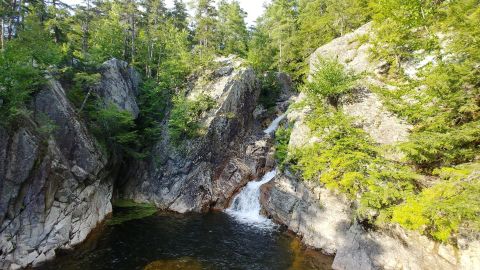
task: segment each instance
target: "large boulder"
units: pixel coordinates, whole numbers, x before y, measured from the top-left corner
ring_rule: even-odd
[[[342,245],[346,234],[352,223],[352,211],[350,207],[350,202],[340,195],[334,193],[312,182],[304,182],[297,180],[293,175],[278,174],[273,181],[261,187],[261,195],[260,200],[265,214],[277,222],[286,225],[288,229],[294,232],[301,237],[305,244],[322,249],[323,253],[334,254],[337,252],[338,247]]]
[[[134,68],[129,66],[126,62],[114,58],[103,63],[100,68],[101,80],[96,90],[105,106],[112,104],[116,105],[120,109],[129,111],[136,119],[139,113],[139,108],[136,101],[136,97],[138,94],[138,88],[140,80],[140,76],[138,72],[136,72]]]
[[[356,124],[362,127],[378,144],[392,144],[401,141],[405,141],[412,126],[408,124],[397,116],[387,110],[382,103],[381,97],[369,89],[371,86],[394,87],[383,84],[378,78],[384,71],[385,63],[378,61],[372,61],[370,55],[370,51],[373,46],[369,43],[362,43],[359,38],[365,35],[370,35],[372,31],[371,23],[367,23],[353,32],[338,38],[320,47],[309,58],[310,74],[314,74],[321,63],[318,59],[334,59],[343,64],[347,69],[359,74],[364,74],[365,78],[360,82],[360,86],[355,91],[353,98],[345,99],[341,100],[340,105],[345,113],[356,118]]]
[[[215,101],[216,105],[208,111],[203,113],[201,124],[206,132],[203,136],[182,142],[179,146],[173,144],[168,132],[168,120],[163,125],[161,139],[152,150],[152,158],[146,161],[137,162],[130,167],[122,190],[123,196],[139,201],[146,201],[153,202],[161,209],[167,209],[179,212],[200,211],[205,211],[211,208],[222,208],[226,206],[230,198],[236,191],[250,180],[262,173],[265,162],[265,152],[269,149],[267,141],[262,142],[263,135],[255,133],[253,112],[255,108],[260,89],[259,82],[253,69],[245,65],[242,60],[232,57],[216,59],[216,69],[204,74],[192,82],[187,94],[186,99],[194,99],[205,94]]]
[[[88,234],[111,210],[110,200],[112,192],[112,183],[105,173],[106,158],[94,140],[88,133],[85,127],[66,98],[65,91],[57,81],[50,79],[45,89],[36,94],[33,100],[33,117],[20,127],[10,131],[0,128],[0,212],[0,269],[13,269],[39,263],[54,256],[56,248],[72,246],[84,240]],[[49,126],[51,131],[45,131]]]

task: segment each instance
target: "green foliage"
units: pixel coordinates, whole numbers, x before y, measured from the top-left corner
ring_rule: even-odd
[[[391,72],[399,72],[401,61],[413,57],[413,53],[419,49],[430,51],[438,48],[438,41],[430,27],[439,16],[438,12],[440,7],[444,1],[427,1],[423,0],[419,1],[385,0],[372,0],[370,4],[373,16],[376,33],[373,40],[374,48],[373,52],[375,56],[390,63],[392,68]]]
[[[452,237],[457,233],[460,226],[466,226],[470,229],[480,231],[480,220],[477,218],[480,213],[480,196],[478,196],[480,189],[480,177],[477,164],[477,169],[470,174],[465,175],[465,168],[442,168],[442,170],[438,171],[443,180],[431,187],[424,189],[420,194],[408,196],[406,202],[393,208],[392,213],[392,221],[398,223],[404,227],[409,229],[416,230],[429,235],[435,239],[444,242],[452,241]]]
[[[172,93],[168,88],[164,88],[153,80],[148,80],[143,82],[140,88],[140,95],[138,99],[138,103],[140,110],[139,118],[137,124],[140,132],[139,135],[143,146],[152,145],[161,135],[160,122],[164,119],[169,105],[170,105]]]
[[[271,108],[275,106],[281,92],[280,86],[278,85],[278,81],[276,77],[276,73],[272,72],[266,72],[261,78],[261,90],[259,98],[259,103],[261,104],[267,109]]]
[[[268,5],[264,14],[258,19],[257,24],[253,31],[249,46],[248,58],[257,70],[263,72],[269,70],[285,71],[289,73],[295,81],[299,82],[303,80],[308,70],[306,60],[315,49],[337,37],[346,33],[358,27],[368,21],[370,12],[366,0],[342,0],[338,1],[322,0],[274,0]]]
[[[121,13],[119,5],[113,5],[112,9],[108,11],[108,16],[92,21],[92,26],[90,44],[90,56],[96,63],[101,63],[111,58],[126,59],[125,46],[125,41],[127,38],[127,34],[125,30],[128,26],[123,23],[121,19]]]
[[[133,115],[127,111],[119,109],[116,105],[111,104],[106,107],[99,104],[96,110],[90,111],[91,125],[91,129],[99,141],[108,147],[113,155],[118,155],[124,153],[137,158],[143,157],[144,156],[136,151],[139,142],[138,137],[138,132],[135,128],[135,124]]]
[[[213,55],[217,49],[216,47],[218,44],[217,25],[217,18],[218,12],[214,5],[214,0],[197,0],[196,3],[195,23],[196,29],[195,33],[194,38],[197,43],[195,48],[195,52],[197,56],[197,60],[200,64],[204,64],[209,63],[213,59]]]
[[[368,1],[364,0],[299,0],[298,35],[298,42],[301,47],[301,54],[304,59],[310,55],[321,45],[326,43],[335,38],[343,35],[357,28],[368,21],[370,12],[368,6]]]
[[[240,6],[239,2],[234,0],[230,3],[224,0],[219,2],[218,15],[218,34],[220,38],[219,50],[222,55],[236,54],[241,57],[245,56],[247,51],[247,44],[248,34],[245,22],[246,13]]]
[[[286,165],[288,164],[289,158],[289,150],[288,148],[292,127],[279,127],[275,133],[275,158],[280,169],[281,170],[283,170]]]
[[[453,127],[445,127],[440,130],[426,130],[412,133],[408,141],[400,145],[400,149],[404,152],[409,160],[428,172],[437,167],[441,166],[458,164],[471,161],[478,157],[480,148],[480,121],[476,121]]]
[[[318,142],[306,147],[292,151],[296,163],[293,167],[301,171],[304,179],[320,181],[328,188],[338,190],[348,195],[352,199],[359,199],[360,203],[358,213],[359,217],[373,222],[375,217],[369,216],[369,209],[377,210],[383,210],[402,201],[405,196],[413,192],[415,180],[418,176],[408,168],[382,157],[381,152],[374,144],[366,133],[361,129],[353,126],[351,119],[338,110],[317,103],[315,109],[309,116],[307,120],[313,136],[318,137]]]
[[[259,26],[255,27],[252,31],[248,46],[249,48],[247,56],[248,61],[253,67],[258,74],[262,74],[266,72],[274,69],[275,63],[275,54],[277,53],[277,49],[273,45],[270,40],[268,32],[265,26]]]
[[[312,99],[321,100],[325,98],[336,107],[341,96],[350,92],[356,81],[357,77],[350,71],[346,71],[343,65],[334,60],[324,59],[319,59],[317,64],[315,73],[312,76],[311,80],[306,83],[305,92],[310,95]]]
[[[274,56],[274,66],[272,67],[280,71],[285,71],[291,74],[296,78],[299,72],[302,60],[298,52],[299,48],[296,43],[296,38],[295,34],[298,27],[297,21],[298,15],[297,9],[298,5],[297,1],[287,0],[276,0],[271,2],[271,4],[267,6],[264,16],[258,21],[259,26],[268,34],[272,43],[277,52]]]
[[[409,27],[423,25],[422,31],[442,31],[455,34],[448,37],[450,42],[444,44],[442,50],[432,52],[426,43],[431,36],[425,35],[417,36],[417,31],[413,28],[409,28],[410,32],[415,32],[415,36],[409,38],[419,43],[414,47],[410,46],[407,51],[403,44],[392,40],[384,40],[385,44],[377,45],[385,49],[387,45],[392,48],[409,52],[414,49],[421,49],[426,52],[417,57],[425,57],[427,51],[435,56],[435,64],[427,65],[420,69],[415,80],[400,77],[395,80],[399,90],[392,91],[384,89],[377,90],[384,98],[384,102],[392,111],[405,118],[415,126],[408,142],[401,145],[401,149],[405,152],[409,161],[428,173],[437,167],[454,165],[475,160],[478,156],[479,144],[480,106],[479,100],[480,86],[479,73],[477,68],[480,61],[480,52],[478,41],[471,38],[480,36],[480,33],[476,27],[468,28],[474,24],[480,23],[480,7],[471,1],[459,1],[450,3],[430,4],[419,9],[405,6],[403,11],[419,21],[402,20],[397,22]],[[429,9],[425,18],[419,17],[421,11],[425,8]],[[395,32],[397,28],[389,28],[384,31]]]
[[[50,40],[47,34],[33,16],[26,17],[24,27],[18,34],[17,38],[6,42],[4,51],[0,53],[0,125],[10,125],[21,117],[28,114],[25,104],[29,99],[32,93],[39,90],[46,83],[45,72],[50,66],[59,62],[61,57],[59,48]]]
[[[190,100],[182,96],[176,96],[173,102],[173,106],[168,123],[169,133],[173,143],[179,145],[182,140],[195,138],[202,135],[203,130],[199,122],[203,112],[207,111],[214,107],[216,103],[212,98],[206,95],[201,95],[194,100]]]

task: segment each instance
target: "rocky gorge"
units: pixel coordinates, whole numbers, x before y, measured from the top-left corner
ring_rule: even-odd
[[[192,83],[186,98],[193,98],[197,95],[209,95],[217,104],[202,115],[202,124],[206,129],[205,135],[185,142],[181,148],[170,144],[165,121],[163,138],[154,146],[152,158],[133,162],[122,168],[120,160],[111,159],[98,144],[79,115],[67,98],[66,91],[59,82],[52,78],[42,91],[35,95],[31,105],[32,115],[27,121],[13,131],[0,129],[1,158],[0,169],[1,214],[0,247],[0,268],[17,269],[29,266],[35,266],[54,257],[58,249],[68,249],[85,240],[89,233],[101,223],[112,210],[112,200],[122,198],[154,203],[159,209],[180,212],[205,212],[211,209],[223,209],[227,207],[232,196],[249,181],[263,175],[266,169],[274,167],[271,136],[263,133],[261,123],[266,113],[254,115],[260,90],[259,81],[254,72],[236,57],[217,59],[218,68]],[[101,65],[101,80],[96,91],[105,105],[113,104],[137,117],[139,112],[136,97],[138,93],[139,75],[123,61],[112,59]],[[290,92],[291,83],[288,77],[279,74],[280,85]],[[50,130],[43,130],[47,123]],[[118,173],[127,171],[125,175]]]
[[[273,111],[268,111],[259,104],[260,81],[253,69],[236,56],[217,58],[215,68],[191,80],[186,93],[186,100],[206,96],[215,101],[213,106],[201,114],[202,136],[182,141],[180,145],[174,145],[168,131],[168,118],[162,122],[160,139],[151,149],[151,155],[147,159],[124,162],[109,158],[68,100],[63,86],[52,77],[45,89],[35,95],[30,105],[33,112],[26,122],[12,130],[0,129],[0,269],[18,269],[37,265],[53,258],[58,250],[71,248],[84,240],[112,211],[112,200],[129,199],[139,203],[153,203],[158,209],[181,213],[223,210],[229,206],[233,197],[250,181],[259,178],[275,166],[273,133],[264,133],[265,123],[282,114],[291,103],[301,103],[303,94],[291,97],[293,91],[291,79],[285,73],[277,73],[276,78],[282,92]],[[476,269],[480,263],[480,239],[471,235],[459,238],[457,246],[442,244],[395,225],[379,230],[368,229],[355,220],[353,213],[354,203],[346,197],[319,184],[301,180],[298,175],[286,171],[278,174],[261,188],[262,211],[267,216],[300,236],[303,243],[335,257],[332,268],[337,269]],[[411,126],[386,109],[380,98],[366,87],[371,83],[382,83],[374,76],[369,76],[354,101],[342,101],[341,107],[350,115],[358,118],[358,123],[377,143],[386,145],[406,140]],[[105,105],[113,104],[137,117],[139,113],[137,99],[140,76],[123,61],[112,59],[101,66],[101,81],[97,91]],[[368,57],[369,44],[359,44],[356,38],[369,32],[371,26],[367,24],[356,31],[334,40],[318,49],[310,58],[311,72],[315,72],[317,56],[336,58],[346,66],[358,72],[382,73],[382,63],[372,63]],[[290,105],[284,121],[292,125],[289,147],[314,143],[318,138],[313,137],[304,121],[309,108],[297,109]],[[51,130],[44,131],[45,123],[51,125]]]

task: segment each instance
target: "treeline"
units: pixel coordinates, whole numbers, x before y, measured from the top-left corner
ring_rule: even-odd
[[[331,1],[319,0],[274,0],[266,8],[266,12],[258,21],[255,28],[248,29],[245,20],[247,14],[236,0],[228,1],[198,0],[191,2],[194,16],[190,17],[185,3],[180,0],[175,0],[172,8],[167,8],[163,0],[115,0],[95,1],[87,0],[79,6],[70,6],[58,0],[12,0],[1,2],[0,17],[1,22],[0,89],[0,124],[4,126],[14,126],[29,114],[26,104],[32,94],[44,85],[46,76],[54,76],[61,80],[66,87],[68,96],[94,131],[98,130],[99,140],[109,148],[139,156],[139,150],[152,143],[160,133],[159,126],[167,107],[171,105],[173,100],[183,100],[174,96],[181,95],[187,75],[192,72],[207,67],[215,56],[234,54],[249,60],[258,72],[283,71],[290,73],[298,82],[302,80],[306,71],[305,58],[318,46],[358,26],[368,19],[367,5],[364,1],[350,0]],[[99,106],[94,89],[100,77],[98,73],[100,64],[111,58],[121,59],[136,67],[142,75],[143,79],[139,100],[141,112],[137,120],[113,106]],[[275,93],[267,93],[274,88],[268,75],[262,93],[264,104],[273,104],[270,99],[275,98]]]
[[[307,59],[318,47],[332,40],[357,28],[369,20],[371,12],[368,0],[275,0],[266,6],[266,11],[257,21],[256,25],[251,34],[248,58],[258,70],[277,70],[289,73],[296,82],[302,82],[308,70]]]
[[[215,55],[226,55],[233,53],[244,56],[247,50],[248,32],[244,19],[246,15],[237,1],[221,1],[216,8],[213,1],[195,1],[195,18],[189,18],[186,5],[182,1],[176,0],[172,8],[167,9],[163,0],[135,1],[131,0],[109,1],[86,1],[81,5],[73,7],[59,1],[13,0],[1,2],[1,14],[0,97],[0,123],[4,126],[13,128],[30,114],[26,106],[28,99],[46,83],[46,77],[53,76],[60,80],[67,89],[67,94],[79,112],[87,121],[101,143],[114,153],[125,153],[138,157],[146,156],[143,150],[160,135],[159,125],[173,97],[182,91],[187,75],[194,70],[208,65]],[[111,57],[126,61],[137,69],[143,77],[139,99],[141,112],[138,119],[114,106],[100,105],[94,90],[100,79],[99,66]]]

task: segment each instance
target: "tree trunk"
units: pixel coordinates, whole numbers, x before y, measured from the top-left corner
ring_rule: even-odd
[[[86,8],[85,21],[84,19],[82,30],[83,30],[82,39],[82,52],[84,56],[87,54],[88,48],[88,43],[89,29],[89,25],[90,7],[90,0],[87,0],[86,3]]]
[[[136,33],[135,24],[135,16],[133,12],[131,15],[131,62],[133,63],[135,60],[135,31]]]
[[[81,106],[78,112],[79,113],[81,113],[84,108],[84,106],[85,106],[88,99],[91,93],[92,89],[91,87],[90,87],[88,92],[86,96],[85,97],[84,101],[83,101]]]
[[[4,49],[4,33],[5,35],[4,30],[4,19],[2,16],[1,21],[1,28],[0,32],[1,36],[0,35],[1,45],[1,50],[3,53]]]
[[[10,15],[8,20],[7,33],[7,38],[8,40],[12,39],[13,35],[13,30],[14,18],[16,11],[16,4],[17,4],[16,0],[12,0],[11,14]]]

